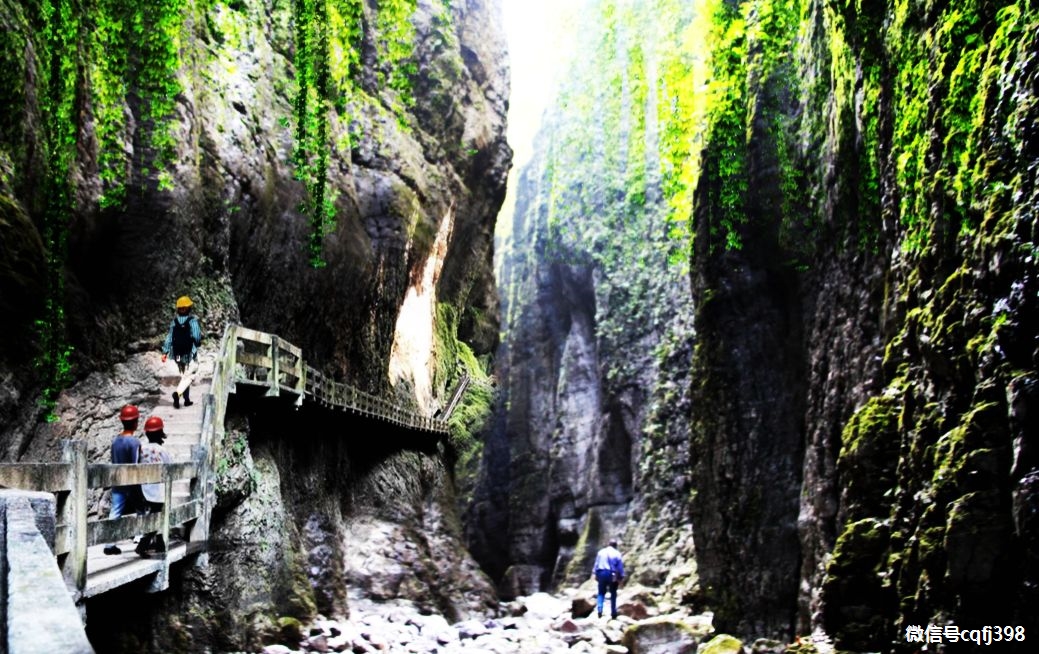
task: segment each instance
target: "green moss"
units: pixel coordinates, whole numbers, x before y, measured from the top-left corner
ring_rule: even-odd
[[[482,446],[477,436],[484,428],[493,408],[495,397],[493,382],[485,367],[475,355],[469,345],[458,340],[458,313],[455,307],[446,303],[438,303],[434,335],[436,362],[433,385],[447,402],[463,375],[468,375],[470,381],[466,391],[449,419],[451,443],[460,459],[470,460],[477,455]]]
[[[1001,331],[1008,325],[1009,316],[1005,311],[993,316],[987,316],[982,319],[983,328],[967,342],[966,350],[975,366],[980,365],[982,359],[987,355],[995,351],[999,341]]]
[[[966,464],[970,455],[993,446],[997,431],[994,425],[1003,419],[1004,409],[998,403],[988,402],[972,407],[961,419],[958,425],[941,436],[934,447],[932,464],[934,472],[931,479],[936,499],[947,502],[964,492],[974,468]]]
[[[565,579],[580,579],[590,574],[594,555],[602,542],[602,523],[597,508],[592,508],[586,513],[580,535],[574,549],[574,554],[567,565]]]
[[[895,4],[894,19],[886,35],[894,72],[892,152],[896,163],[896,184],[900,199],[899,216],[905,232],[903,247],[909,251],[922,251],[935,239],[971,233],[979,227],[981,213],[1016,185],[1012,171],[988,165],[1006,149],[1015,149],[1015,130],[994,130],[989,126],[1006,124],[1019,109],[1021,98],[1005,96],[1008,88],[1004,83],[1007,67],[1012,65],[1023,42],[1037,27],[1022,3],[1012,2],[987,15],[992,9],[974,1],[945,5],[924,23],[917,4],[904,0]],[[941,156],[934,156],[934,136],[941,142]],[[932,25],[921,31],[920,24]]]
[[[871,517],[845,525],[834,547],[822,588],[823,599],[828,605],[825,617],[827,631],[833,635],[838,646],[858,650],[868,650],[883,646],[887,639],[889,616],[894,612],[893,595],[888,578],[888,553],[890,542],[890,528],[886,522]]]
[[[297,618],[289,616],[282,616],[277,619],[277,625],[279,638],[282,643],[295,647],[304,639],[305,635],[303,625]]]
[[[698,654],[741,654],[744,650],[742,641],[730,635],[724,634],[719,634],[698,648]]]
[[[0,113],[0,185],[13,187],[13,180],[9,178],[13,161],[21,161],[24,154],[24,145],[19,145],[24,131],[24,119],[20,112],[12,109],[25,106],[26,98],[25,82],[26,78],[26,42],[25,33],[27,28],[23,11],[16,5],[6,10],[9,14],[5,18],[11,22],[3,24],[0,33],[0,101],[0,107],[8,108]]]

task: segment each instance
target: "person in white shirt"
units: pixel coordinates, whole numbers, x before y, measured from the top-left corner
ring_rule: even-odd
[[[143,464],[166,463],[172,463],[172,458],[162,445],[166,437],[162,419],[157,416],[152,416],[146,421],[144,431],[149,441],[141,446],[141,456],[139,462]],[[165,499],[165,489],[163,483],[141,484],[146,507],[148,513],[157,513],[162,511]],[[162,553],[166,551],[166,546],[162,534],[155,532],[150,532],[141,538],[135,550],[139,555],[144,556],[154,553]]]

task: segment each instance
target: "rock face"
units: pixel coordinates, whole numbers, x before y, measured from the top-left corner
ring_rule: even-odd
[[[340,13],[325,21],[292,13],[305,3],[247,1],[165,3],[154,11],[126,1],[46,15],[33,3],[0,2],[4,78],[0,132],[0,290],[3,311],[11,316],[0,351],[0,443],[8,458],[52,459],[58,438],[86,438],[96,459],[103,462],[119,405],[134,400],[146,411],[160,401],[157,354],[176,296],[192,296],[211,348],[228,321],[277,334],[303,348],[309,359],[335,377],[433,412],[458,375],[453,351],[463,342],[479,357],[497,347],[497,306],[491,264],[492,232],[512,155],[503,135],[509,81],[494,1],[396,3],[405,14],[393,15],[385,2],[307,3]],[[209,570],[190,572],[170,596],[139,603],[141,633],[105,635],[105,599],[91,606],[91,622],[114,651],[144,643],[176,651],[241,648],[278,628],[277,619],[347,612],[348,593],[404,596],[458,619],[485,608],[492,591],[458,543],[459,530],[442,447],[373,453],[341,443],[386,428],[304,410],[291,425],[260,404],[232,404],[226,441],[217,445],[223,465]],[[402,303],[433,259],[438,272],[417,326],[453,349],[434,352],[420,365],[389,367]],[[67,356],[72,384],[53,406],[59,421],[47,424],[37,398],[54,380],[32,364],[59,371]],[[378,535],[373,541],[404,549],[376,552],[362,561],[351,541]],[[127,39],[135,19],[155,38]],[[388,499],[381,484],[393,477],[401,492]],[[328,61],[313,58],[328,39]],[[148,49],[174,43],[164,54]],[[304,431],[321,437],[297,440]]]
[[[637,9],[589,11],[589,33],[602,26],[604,41],[586,49],[542,131],[545,154],[522,175],[514,236],[504,256],[502,283],[508,330],[500,371],[505,402],[486,447],[482,489],[470,513],[468,537],[476,557],[512,593],[569,581],[559,561],[577,562],[608,535],[622,533],[633,555],[632,572],[645,582],[662,583],[677,600],[713,610],[719,631],[784,639],[825,628],[841,649],[900,652],[908,626],[983,624],[998,618],[1033,625],[1036,578],[1034,414],[1037,356],[1035,214],[1039,152],[1036,148],[1036,14],[1028,4],[872,7],[809,1],[802,3],[718,3],[703,42],[722,48],[709,59],[711,94],[695,136],[702,141],[690,210],[694,239],[688,289],[639,295],[644,270],[624,247],[652,232],[654,181],[667,181],[665,128],[640,130],[639,103],[654,109],[661,98],[639,92],[650,50],[637,35],[660,27]],[[617,503],[618,476],[600,452],[631,443],[629,501]],[[645,145],[646,184],[644,197],[631,176],[639,143]],[[693,30],[703,23],[661,10],[661,15]],[[637,311],[618,290],[640,297]],[[632,197],[648,201],[632,214]]]
[[[508,337],[497,358],[501,410],[486,439],[480,479],[466,518],[467,545],[507,597],[581,582],[590,576],[594,553],[612,537],[620,537],[639,582],[695,587],[695,566],[685,564],[692,547],[685,509],[689,481],[671,473],[688,462],[688,424],[682,415],[688,395],[688,361],[691,354],[691,307],[686,278],[679,267],[669,267],[666,210],[655,175],[618,172],[642,165],[621,144],[656,143],[657,137],[635,99],[648,91],[608,84],[627,64],[613,55],[596,20],[598,8],[588,14],[586,69],[577,70],[562,93],[588,97],[549,113],[535,146],[535,157],[521,176],[511,232],[501,245],[500,282]],[[610,198],[630,198],[629,202],[610,203]],[[604,142],[605,152],[588,153]],[[652,13],[647,5],[632,10]]]

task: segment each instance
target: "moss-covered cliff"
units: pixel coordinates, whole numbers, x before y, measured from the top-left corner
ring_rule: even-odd
[[[62,384],[141,348],[161,330],[174,297],[186,293],[200,296],[214,333],[230,305],[246,323],[284,335],[359,385],[384,392],[397,312],[446,221],[451,227],[436,297],[458,309],[457,328],[480,354],[493,350],[496,337],[490,261],[490,234],[510,157],[502,135],[507,90],[503,49],[489,7],[481,3],[454,8],[449,3],[273,2],[78,3],[70,0],[4,4],[3,175],[5,250],[4,300],[13,316],[3,354],[7,369],[36,363],[40,373],[18,382],[31,399],[43,390],[49,400]],[[35,401],[4,404],[5,424],[22,423],[36,414]]]
[[[231,320],[279,335],[304,349],[309,362],[338,379],[397,399],[432,415],[465,369],[481,384],[482,398],[461,410],[457,434],[464,438],[487,401],[486,358],[497,347],[497,305],[491,265],[492,232],[512,155],[503,135],[509,82],[495,2],[319,0],[35,1],[0,3],[0,115],[0,308],[7,317],[0,352],[0,444],[7,459],[52,459],[59,438],[87,439],[94,460],[105,461],[118,407],[129,400],[146,412],[169,399],[158,351],[176,296],[192,296],[206,335],[205,353]],[[377,425],[280,406],[293,422],[259,404],[232,402],[226,441],[216,444],[221,503],[214,520],[210,567],[185,575],[171,595],[140,603],[142,631],[105,645],[186,651],[251,647],[274,631],[279,615],[300,618],[347,611],[347,588],[378,596],[350,551],[368,551],[351,543],[414,543],[400,558],[390,550],[371,551],[370,560],[397,561],[385,577],[409,580],[392,593],[453,616],[483,608],[491,590],[460,548],[449,467],[450,449],[418,445]],[[374,433],[402,447],[378,453],[345,445]],[[103,618],[110,607],[100,600],[89,608],[99,636],[122,638]],[[428,343],[417,358],[402,354],[411,342]],[[442,560],[446,569],[429,569],[432,559]]]
[[[1036,319],[1037,12],[1032,2],[886,3],[790,1],[628,3],[594,2],[586,32],[602,40],[583,50],[542,133],[545,154],[522,177],[516,231],[502,281],[509,319],[503,385],[508,398],[486,462],[487,504],[476,504],[477,521],[518,532],[495,531],[512,558],[491,559],[500,573],[511,563],[549,565],[562,527],[522,531],[522,509],[597,483],[604,473],[588,466],[591,482],[547,476],[558,456],[571,459],[562,410],[589,386],[600,390],[581,406],[609,417],[615,390],[631,382],[646,392],[628,406],[633,479],[627,536],[636,575],[699,580],[671,586],[676,599],[715,610],[715,627],[744,634],[789,637],[825,627],[842,648],[865,650],[911,649],[904,627],[915,625],[1033,624],[1036,578],[1034,410],[1037,345]],[[602,288],[640,289],[643,268],[612,256],[654,242],[653,216],[661,216],[672,238],[688,239],[691,309],[676,294],[646,294],[636,307],[606,300]],[[585,341],[594,344],[593,381],[575,386],[565,356],[583,302],[595,308]],[[651,325],[678,325],[694,313],[695,347]],[[586,453],[612,447],[603,428],[581,446]],[[690,520],[696,557],[683,551],[676,535]],[[564,293],[569,277],[595,280],[583,296]],[[588,528],[572,538],[581,549],[604,534]],[[657,352],[661,367],[645,366],[652,345],[676,345]]]

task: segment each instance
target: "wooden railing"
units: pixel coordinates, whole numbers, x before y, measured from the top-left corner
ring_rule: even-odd
[[[222,442],[228,397],[241,384],[263,387],[267,396],[295,395],[297,404],[307,400],[342,409],[408,429],[440,435],[448,433],[448,419],[468,386],[469,378],[464,374],[445,411],[436,417],[424,416],[346,384],[336,382],[305,363],[300,348],[276,336],[232,324],[225,329],[216,359],[209,393],[204,399],[200,440],[190,462],[167,464],[89,464],[85,441],[63,441],[61,463],[0,463],[0,487],[53,493],[58,498],[54,552],[75,602],[147,574],[156,573],[151,590],[167,589],[170,562],[198,552],[200,565],[204,565],[214,497],[214,444]],[[182,527],[187,542],[130,575],[88,585],[87,547],[130,539],[136,535],[153,531],[161,533],[166,544],[172,527]],[[128,515],[120,518],[88,520],[88,500],[91,490],[150,483],[163,483],[166,497],[161,512],[145,515]],[[190,480],[187,500],[174,505],[173,482]]]
[[[457,385],[456,389],[448,405],[442,413],[442,418],[444,421],[448,421],[456,408],[468,387],[470,382],[470,378],[468,374],[463,374]]]
[[[153,531],[162,534],[165,543],[170,543],[169,534],[171,527],[183,527],[187,533],[187,553],[200,550],[208,537],[206,524],[198,524],[198,520],[209,513],[209,500],[200,479],[204,479],[205,451],[196,447],[194,461],[168,464],[88,464],[85,441],[62,441],[62,463],[0,463],[0,486],[19,489],[54,493],[57,498],[57,509],[54,552],[66,581],[76,600],[91,594],[87,588],[87,549],[91,546],[130,539],[139,534]],[[100,519],[88,521],[89,490],[145,483],[160,483],[164,485],[165,501],[160,512],[144,515],[129,515],[114,519]],[[161,590],[168,586],[169,556],[163,556],[156,560],[156,576],[152,589]],[[186,502],[173,505],[172,482],[183,479],[191,480],[190,491]]]
[[[231,326],[230,330],[235,344],[234,351],[225,355],[224,361],[234,372],[232,384],[249,384],[264,387],[268,396],[278,396],[284,393],[294,395],[299,405],[305,400],[317,402],[325,406],[338,408],[379,420],[410,430],[444,434],[449,433],[448,420],[468,384],[468,375],[463,376],[446,410],[436,417],[424,416],[384,398],[373,395],[349,385],[332,380],[305,362],[300,348],[276,336],[239,326]]]

